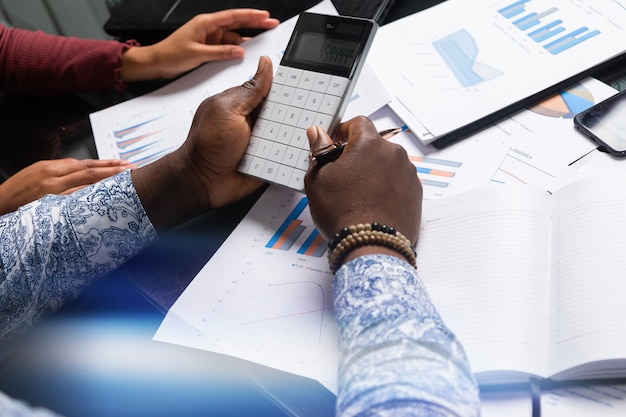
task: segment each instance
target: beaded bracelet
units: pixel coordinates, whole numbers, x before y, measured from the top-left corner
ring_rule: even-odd
[[[349,253],[359,247],[370,245],[383,246],[396,251],[406,258],[409,263],[415,268],[417,268],[416,257],[416,253],[409,239],[392,227],[376,223],[370,223],[353,225],[343,229],[328,242],[329,251],[328,255],[328,259],[331,272],[335,273]]]

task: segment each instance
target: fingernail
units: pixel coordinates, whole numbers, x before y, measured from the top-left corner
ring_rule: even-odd
[[[318,139],[319,135],[318,130],[316,126],[312,126],[314,127],[311,129],[307,129],[306,134],[307,132],[308,137],[310,142],[314,142]]]
[[[233,48],[231,51],[231,55],[236,58],[240,58],[243,57],[245,52],[243,48]]]

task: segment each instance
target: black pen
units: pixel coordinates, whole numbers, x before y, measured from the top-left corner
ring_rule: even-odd
[[[330,162],[337,160],[342,153],[344,149],[347,142],[337,145],[333,148],[314,156],[316,163],[316,167],[320,167]],[[388,129],[377,132],[383,139],[389,139],[399,133],[407,130],[407,125],[401,127]]]

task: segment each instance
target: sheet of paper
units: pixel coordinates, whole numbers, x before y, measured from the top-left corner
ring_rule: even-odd
[[[475,140],[459,143],[445,149],[439,150],[423,145],[417,141],[409,130],[396,135],[390,140],[401,145],[406,149],[410,159],[415,165],[423,186],[424,199],[434,199],[489,185],[495,169],[499,166],[506,155],[510,145],[504,142]],[[387,106],[369,116],[379,130],[403,126],[404,122],[398,118],[390,108]]]
[[[505,143],[509,146],[509,151],[498,167],[491,180],[493,184],[518,184],[533,185],[549,191],[553,191],[583,176],[582,172],[570,166],[583,156],[593,151],[597,145],[575,129],[573,123],[573,117],[580,112],[616,93],[613,88],[593,78],[589,78],[571,86],[525,110],[518,112],[490,128],[467,140],[473,140],[479,136],[484,142]]]
[[[246,51],[245,57],[239,61],[225,61],[208,63],[175,81],[156,91],[97,112],[90,115],[93,132],[99,159],[124,159],[139,166],[149,163],[178,148],[186,138],[195,112],[202,100],[231,87],[239,85],[253,76],[256,71],[259,57],[263,55],[271,56],[275,67],[279,63],[296,21],[297,16],[283,23],[276,28],[255,37],[244,44]],[[363,69],[345,115],[346,119],[358,115],[367,115],[382,107],[390,101],[390,95],[382,86],[381,82],[367,63]],[[336,10],[330,0],[325,0],[309,10],[315,12],[336,15]]]
[[[626,347],[626,335],[623,328],[626,305],[620,295],[626,293],[626,266],[622,260],[626,243],[626,190],[623,186],[626,168],[620,173],[611,175],[588,177],[560,189],[554,194],[553,205],[552,235],[559,238],[553,240],[552,252],[554,256],[551,275],[555,278],[552,282],[551,303],[550,343],[547,347],[552,354],[550,375],[590,362],[622,358]],[[623,364],[607,362],[584,367],[576,373],[590,378],[622,376]],[[594,375],[594,371],[603,373]],[[580,373],[585,368],[587,373]]]
[[[456,0],[445,2],[381,27],[372,49],[372,64],[384,83],[397,100],[393,107],[405,109],[401,116],[425,144],[459,128],[542,91],[623,52],[626,48],[622,41],[626,34],[626,8],[623,2],[612,0],[598,0],[591,3],[574,0],[551,0],[549,4],[536,0],[494,0],[478,2]]]

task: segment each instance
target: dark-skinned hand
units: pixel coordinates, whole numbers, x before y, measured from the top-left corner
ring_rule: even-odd
[[[406,151],[400,146],[381,138],[372,122],[365,117],[358,117],[341,125],[335,138],[331,139],[325,131],[318,127],[312,127],[307,130],[310,146],[313,151],[325,148],[332,143],[348,143],[338,159],[317,168],[313,160],[305,178],[305,186],[313,221],[323,237],[328,240],[343,228],[355,224],[376,222],[393,227],[408,238],[412,243],[416,244],[420,226],[422,202],[422,187],[414,165],[409,161]],[[363,253],[392,253],[384,248],[363,247],[353,253],[346,260]]]
[[[186,141],[179,149],[148,165],[133,171],[132,176],[139,196],[149,218],[157,230],[170,227],[189,219],[209,209],[223,206],[237,201],[265,184],[261,180],[239,173],[237,168],[248,144],[251,134],[252,125],[260,105],[269,92],[273,76],[272,61],[267,57],[261,57],[256,75],[249,81],[204,100],[197,110]]]

